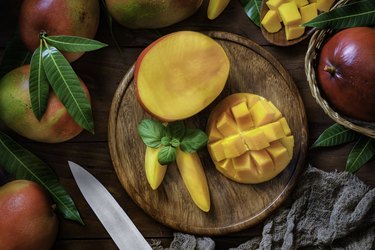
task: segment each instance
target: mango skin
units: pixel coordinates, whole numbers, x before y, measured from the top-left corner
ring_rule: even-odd
[[[199,157],[197,153],[186,153],[179,149],[177,151],[176,160],[179,171],[184,183],[194,202],[202,211],[207,212],[210,210],[210,197],[208,185],[205,173]]]
[[[53,207],[43,189],[37,184],[31,181],[23,180],[16,180],[6,184],[0,188],[0,249],[5,250],[47,250],[51,249],[55,241],[58,231],[58,220]]]
[[[49,35],[63,35],[78,36],[93,39],[98,29],[100,13],[99,0],[24,0],[21,7],[19,22],[20,34],[22,40],[28,49],[32,52],[39,46],[39,33],[44,30]],[[82,53],[64,53],[64,55],[70,63],[71,62],[76,60],[84,54]]]
[[[41,142],[54,143],[66,141],[78,135],[83,130],[73,119],[68,113],[66,109],[51,89],[47,109],[40,122],[35,116],[32,110],[29,89],[29,79],[30,65],[25,65],[13,70],[4,76],[0,81],[0,120],[4,122],[8,127],[17,133],[29,139]],[[85,92],[89,96],[88,90],[82,81],[81,82]]]
[[[170,26],[187,18],[194,14],[202,4],[203,0],[106,0],[106,5],[109,12],[116,21],[127,28],[137,29],[160,28]]]

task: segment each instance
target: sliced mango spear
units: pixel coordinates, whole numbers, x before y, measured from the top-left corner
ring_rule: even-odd
[[[196,205],[205,212],[208,212],[210,209],[210,197],[209,190],[205,173],[199,157],[197,153],[186,153],[178,149],[177,151],[176,160],[179,171],[185,185],[189,192],[191,197]]]
[[[207,13],[208,18],[211,20],[216,19],[224,10],[230,1],[231,0],[210,0],[209,3]]]
[[[148,147],[146,148],[145,159],[145,167],[146,177],[148,182],[153,190],[157,189],[161,183],[165,175],[168,166],[159,164],[158,159],[158,153],[160,149],[161,148],[154,148]]]

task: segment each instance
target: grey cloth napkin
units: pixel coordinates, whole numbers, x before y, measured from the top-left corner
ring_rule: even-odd
[[[347,172],[325,172],[316,168],[309,166],[300,177],[293,192],[286,202],[270,217],[264,223],[262,236],[253,238],[231,250],[274,249],[332,249],[337,250],[346,249],[365,250],[375,249],[375,189],[367,186],[354,175]],[[168,250],[184,249],[189,250],[211,250],[215,249],[214,241],[209,238],[197,238],[189,234],[175,233],[174,238]],[[164,249],[157,243],[153,245],[153,249]]]

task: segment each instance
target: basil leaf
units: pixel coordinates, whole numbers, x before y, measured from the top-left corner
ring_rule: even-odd
[[[318,16],[312,20],[308,22],[303,24],[303,26],[310,27],[315,27],[321,29],[327,28],[338,29],[360,26],[367,26],[375,24],[375,0],[364,0],[362,1],[356,2],[342,6],[343,7],[338,7],[328,12],[322,14]]]
[[[164,146],[169,146],[171,143],[171,139],[167,136],[165,136],[161,138],[161,144]]]
[[[196,152],[198,150],[207,144],[208,138],[208,136],[202,131],[198,129],[188,129],[180,144],[180,149],[185,152],[190,153]]]
[[[44,39],[51,45],[62,51],[71,52],[84,52],[96,50],[108,46],[108,45],[95,40],[90,39],[76,36],[66,36],[60,35],[62,36],[43,36],[43,40]]]
[[[146,145],[150,147],[155,148],[159,147],[161,144],[161,139],[164,137],[166,128],[159,122],[152,119],[145,119],[141,121],[141,122],[138,126],[138,132],[143,141]]]
[[[167,136],[169,136],[171,138],[175,138],[179,140],[185,135],[185,126],[183,122],[184,121],[177,121],[169,123],[168,122],[167,129]]]
[[[341,125],[336,123],[324,131],[323,132],[314,143],[311,147],[312,148],[322,147],[326,147],[338,145],[353,141],[355,139],[358,137],[358,134],[354,131]]]
[[[175,161],[176,157],[176,148],[175,148],[171,146],[163,146],[158,153],[158,160],[161,165],[167,165]]]
[[[59,182],[57,176],[49,166],[37,157],[17,143],[4,133],[0,132],[0,165],[4,167],[7,172],[17,179],[25,179],[37,182],[39,184],[47,190],[56,204],[58,212],[62,214],[64,218],[69,219],[84,224],[76,207],[72,199],[63,186]]]
[[[42,58],[43,45],[41,40],[40,46],[34,52],[31,59],[30,72],[29,85],[29,89],[32,109],[37,119],[40,121],[44,114],[47,107],[49,96],[49,83],[43,67]]]
[[[261,10],[262,0],[241,0],[242,4],[247,15],[259,28],[260,26],[260,14]]]
[[[174,138],[170,141],[170,143],[171,145],[176,148],[180,146],[180,141],[178,139]]]
[[[363,165],[371,159],[375,154],[375,140],[371,138],[365,136],[361,136],[359,140],[357,141],[349,155],[348,158],[346,165],[346,170],[353,173],[360,169]]]
[[[81,127],[93,133],[94,133],[94,124],[91,106],[89,99],[83,89],[77,76],[69,63],[57,48],[49,45],[44,41],[44,46],[42,54],[44,69],[50,84],[56,95],[66,108],[68,112]]]

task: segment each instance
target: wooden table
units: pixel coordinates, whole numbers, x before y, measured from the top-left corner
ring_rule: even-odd
[[[251,22],[245,13],[239,1],[233,0],[222,15],[214,21],[208,20],[206,16],[207,1],[205,0],[201,9],[189,19],[167,28],[154,30],[130,30],[116,24],[113,25],[114,34],[121,48],[121,53],[117,50],[111,37],[106,23],[102,17],[96,39],[109,44],[109,47],[93,52],[87,53],[80,59],[72,64],[76,72],[86,83],[91,93],[95,124],[95,135],[85,132],[67,142],[53,145],[33,142],[22,138],[0,124],[0,129],[8,134],[18,142],[38,156],[56,171],[62,183],[71,194],[84,220],[86,225],[82,226],[76,223],[61,219],[59,234],[54,249],[70,250],[117,249],[115,245],[103,227],[85,201],[79,191],[67,165],[68,159],[84,166],[104,184],[124,209],[144,236],[148,239],[158,239],[162,241],[164,246],[168,246],[173,237],[173,230],[158,223],[136,206],[122,187],[116,176],[111,160],[108,147],[107,130],[108,117],[112,99],[119,82],[132,65],[143,48],[162,35],[179,30],[214,31],[225,31],[241,35],[254,41],[273,54],[290,73],[299,90],[304,102],[308,119],[310,144],[317,138],[324,129],[334,123],[321,109],[312,97],[306,79],[304,67],[304,57],[307,49],[308,41],[289,47],[277,47],[270,44],[263,38],[259,28]],[[353,144],[326,149],[309,151],[307,161],[314,166],[327,171],[344,171],[347,156]],[[20,1],[0,1],[0,58],[2,57],[7,42],[17,26],[18,12]],[[236,246],[255,235],[260,235],[262,224],[237,233],[214,238],[218,250]],[[375,160],[372,160],[355,174],[368,185],[375,186]]]

